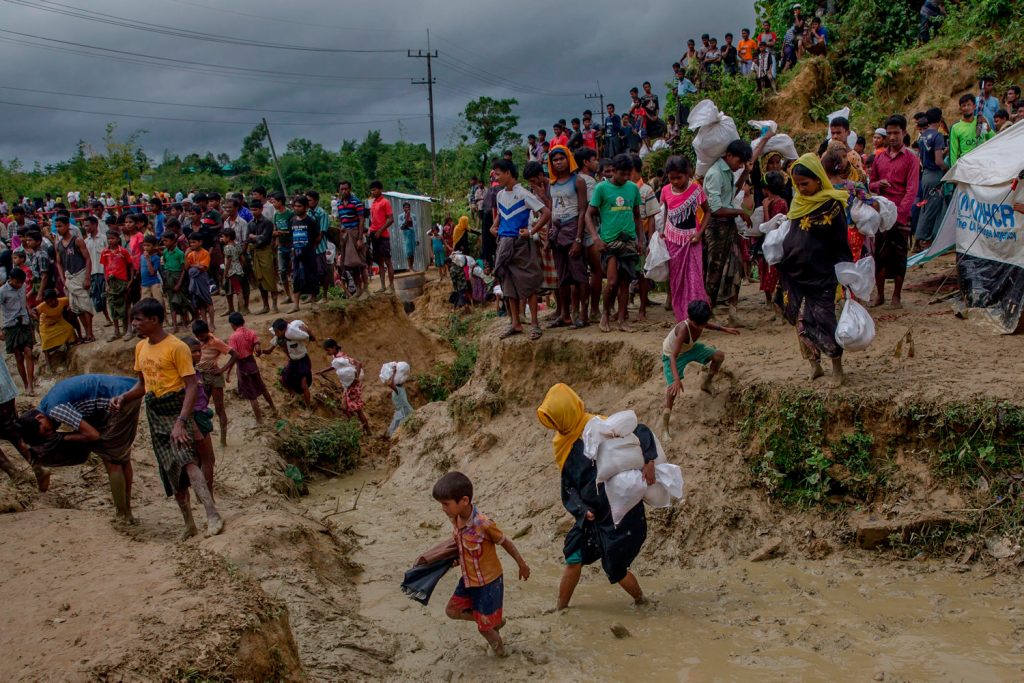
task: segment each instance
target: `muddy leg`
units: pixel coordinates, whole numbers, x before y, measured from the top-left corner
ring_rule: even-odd
[[[125,473],[122,465],[111,463],[104,461],[104,465],[107,471],[112,497],[116,512],[117,517],[125,520],[130,523],[135,522],[133,521],[127,496],[127,485]]]
[[[497,630],[493,629],[486,631],[481,631],[480,633],[494,650],[498,657],[506,657],[507,655],[500,633]]]
[[[567,608],[577,585],[578,585],[582,571],[582,564],[567,564],[564,568],[559,584],[557,609],[561,610]]]
[[[193,517],[190,502],[189,491],[186,487],[175,493],[175,499],[179,506],[186,527],[180,538],[185,540],[198,534],[198,530]]]
[[[631,572],[627,572],[626,577],[618,583],[634,600],[635,604],[640,605],[647,603],[636,577]]]
[[[711,394],[711,384],[714,377],[716,375],[724,361],[725,355],[723,351],[717,351],[712,357],[711,361],[701,386],[701,390],[707,393]]]
[[[224,523],[214,504],[212,496],[207,486],[203,473],[194,461],[185,466],[192,489],[195,491],[197,497],[203,505],[206,513],[208,526],[206,535],[211,536],[219,534],[223,529]],[[191,513],[189,508],[189,517]]]
[[[202,435],[197,428],[194,433],[194,441],[201,471],[202,471],[209,491],[212,499],[214,496],[214,482],[215,454],[210,435]]]
[[[224,400],[224,390],[221,386],[212,390],[212,395],[220,426],[220,441],[222,446],[227,446],[227,434],[228,418],[225,407]]]
[[[842,357],[832,359],[833,372],[832,373],[832,382],[833,386],[838,387],[843,385],[845,380],[845,375],[842,363]]]

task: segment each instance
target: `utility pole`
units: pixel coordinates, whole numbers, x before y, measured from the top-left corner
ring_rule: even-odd
[[[282,190],[287,200],[288,196],[288,191],[281,171],[273,142],[270,134],[269,125],[265,117],[262,120],[262,121],[266,131],[268,141],[272,155],[273,162],[281,185]]]
[[[599,80],[597,84],[598,93],[590,93],[584,94],[585,99],[591,100],[598,99],[600,103],[601,118],[603,130],[605,123],[605,109],[603,93],[600,87]]]
[[[408,58],[422,58],[426,59],[427,69],[427,78],[424,80],[412,80],[411,83],[415,85],[427,85],[428,93],[431,151],[432,173],[432,182],[436,190],[437,183],[436,144],[434,114],[434,104],[432,87],[436,80],[432,75],[432,59],[437,58],[439,53],[436,50],[431,53],[430,46],[429,28],[427,31],[427,51],[417,50],[415,54],[410,50],[408,52]]]

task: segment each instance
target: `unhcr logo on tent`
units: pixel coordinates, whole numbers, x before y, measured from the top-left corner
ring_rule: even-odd
[[[964,192],[961,196],[957,205],[957,224],[960,229],[975,233],[980,232],[984,237],[1001,241],[1016,241],[1016,216],[1012,204],[993,202],[980,202],[968,192]]]

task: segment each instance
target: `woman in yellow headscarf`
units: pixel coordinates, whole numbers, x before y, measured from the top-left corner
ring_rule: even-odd
[[[617,583],[639,604],[644,602],[643,593],[635,576],[629,571],[629,567],[639,553],[646,538],[646,520],[643,503],[629,511],[617,527],[613,523],[608,499],[603,486],[599,489],[596,482],[596,466],[583,453],[582,432],[593,415],[586,412],[583,400],[566,384],[556,384],[550,388],[537,413],[540,424],[555,432],[553,439],[554,460],[561,473],[561,493],[563,505],[576,521],[566,536],[563,549],[566,564],[559,586],[558,609],[566,608],[579,581],[583,566],[600,560],[610,583]],[[653,435],[646,426],[640,424],[634,432],[640,441],[645,461],[651,464],[658,456]],[[653,481],[653,470],[647,481]]]
[[[468,247],[469,218],[463,214],[459,220],[453,231],[453,249],[467,255]]]
[[[806,154],[796,161],[790,172],[796,192],[788,214],[791,225],[784,242],[782,261],[776,265],[781,278],[776,300],[789,323],[796,326],[802,354],[810,363],[812,381],[824,375],[821,363],[822,354],[832,360],[834,385],[843,383],[842,350],[835,338],[837,323],[835,311],[835,295],[838,284],[834,268],[836,263],[853,261],[847,235],[846,206],[849,194],[844,190],[835,189],[816,154]]]

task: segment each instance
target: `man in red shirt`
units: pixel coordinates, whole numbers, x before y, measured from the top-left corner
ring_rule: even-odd
[[[911,213],[917,196],[920,179],[920,162],[918,156],[905,146],[906,120],[903,116],[893,115],[886,122],[886,149],[877,153],[871,168],[869,187],[870,192],[884,196],[897,205],[897,221],[891,230],[877,234],[875,239],[874,256],[876,264],[876,296],[871,305],[878,306],[885,302],[884,285],[886,279],[890,278],[895,282],[890,308],[901,308],[901,293],[906,272],[910,238]]]
[[[374,262],[378,265],[381,285],[380,292],[386,291],[385,282],[385,272],[387,272],[391,291],[394,292],[394,271],[391,258],[391,245],[389,229],[394,222],[393,210],[389,200],[383,196],[383,185],[378,179],[370,183],[370,193],[371,197],[369,238]]]

